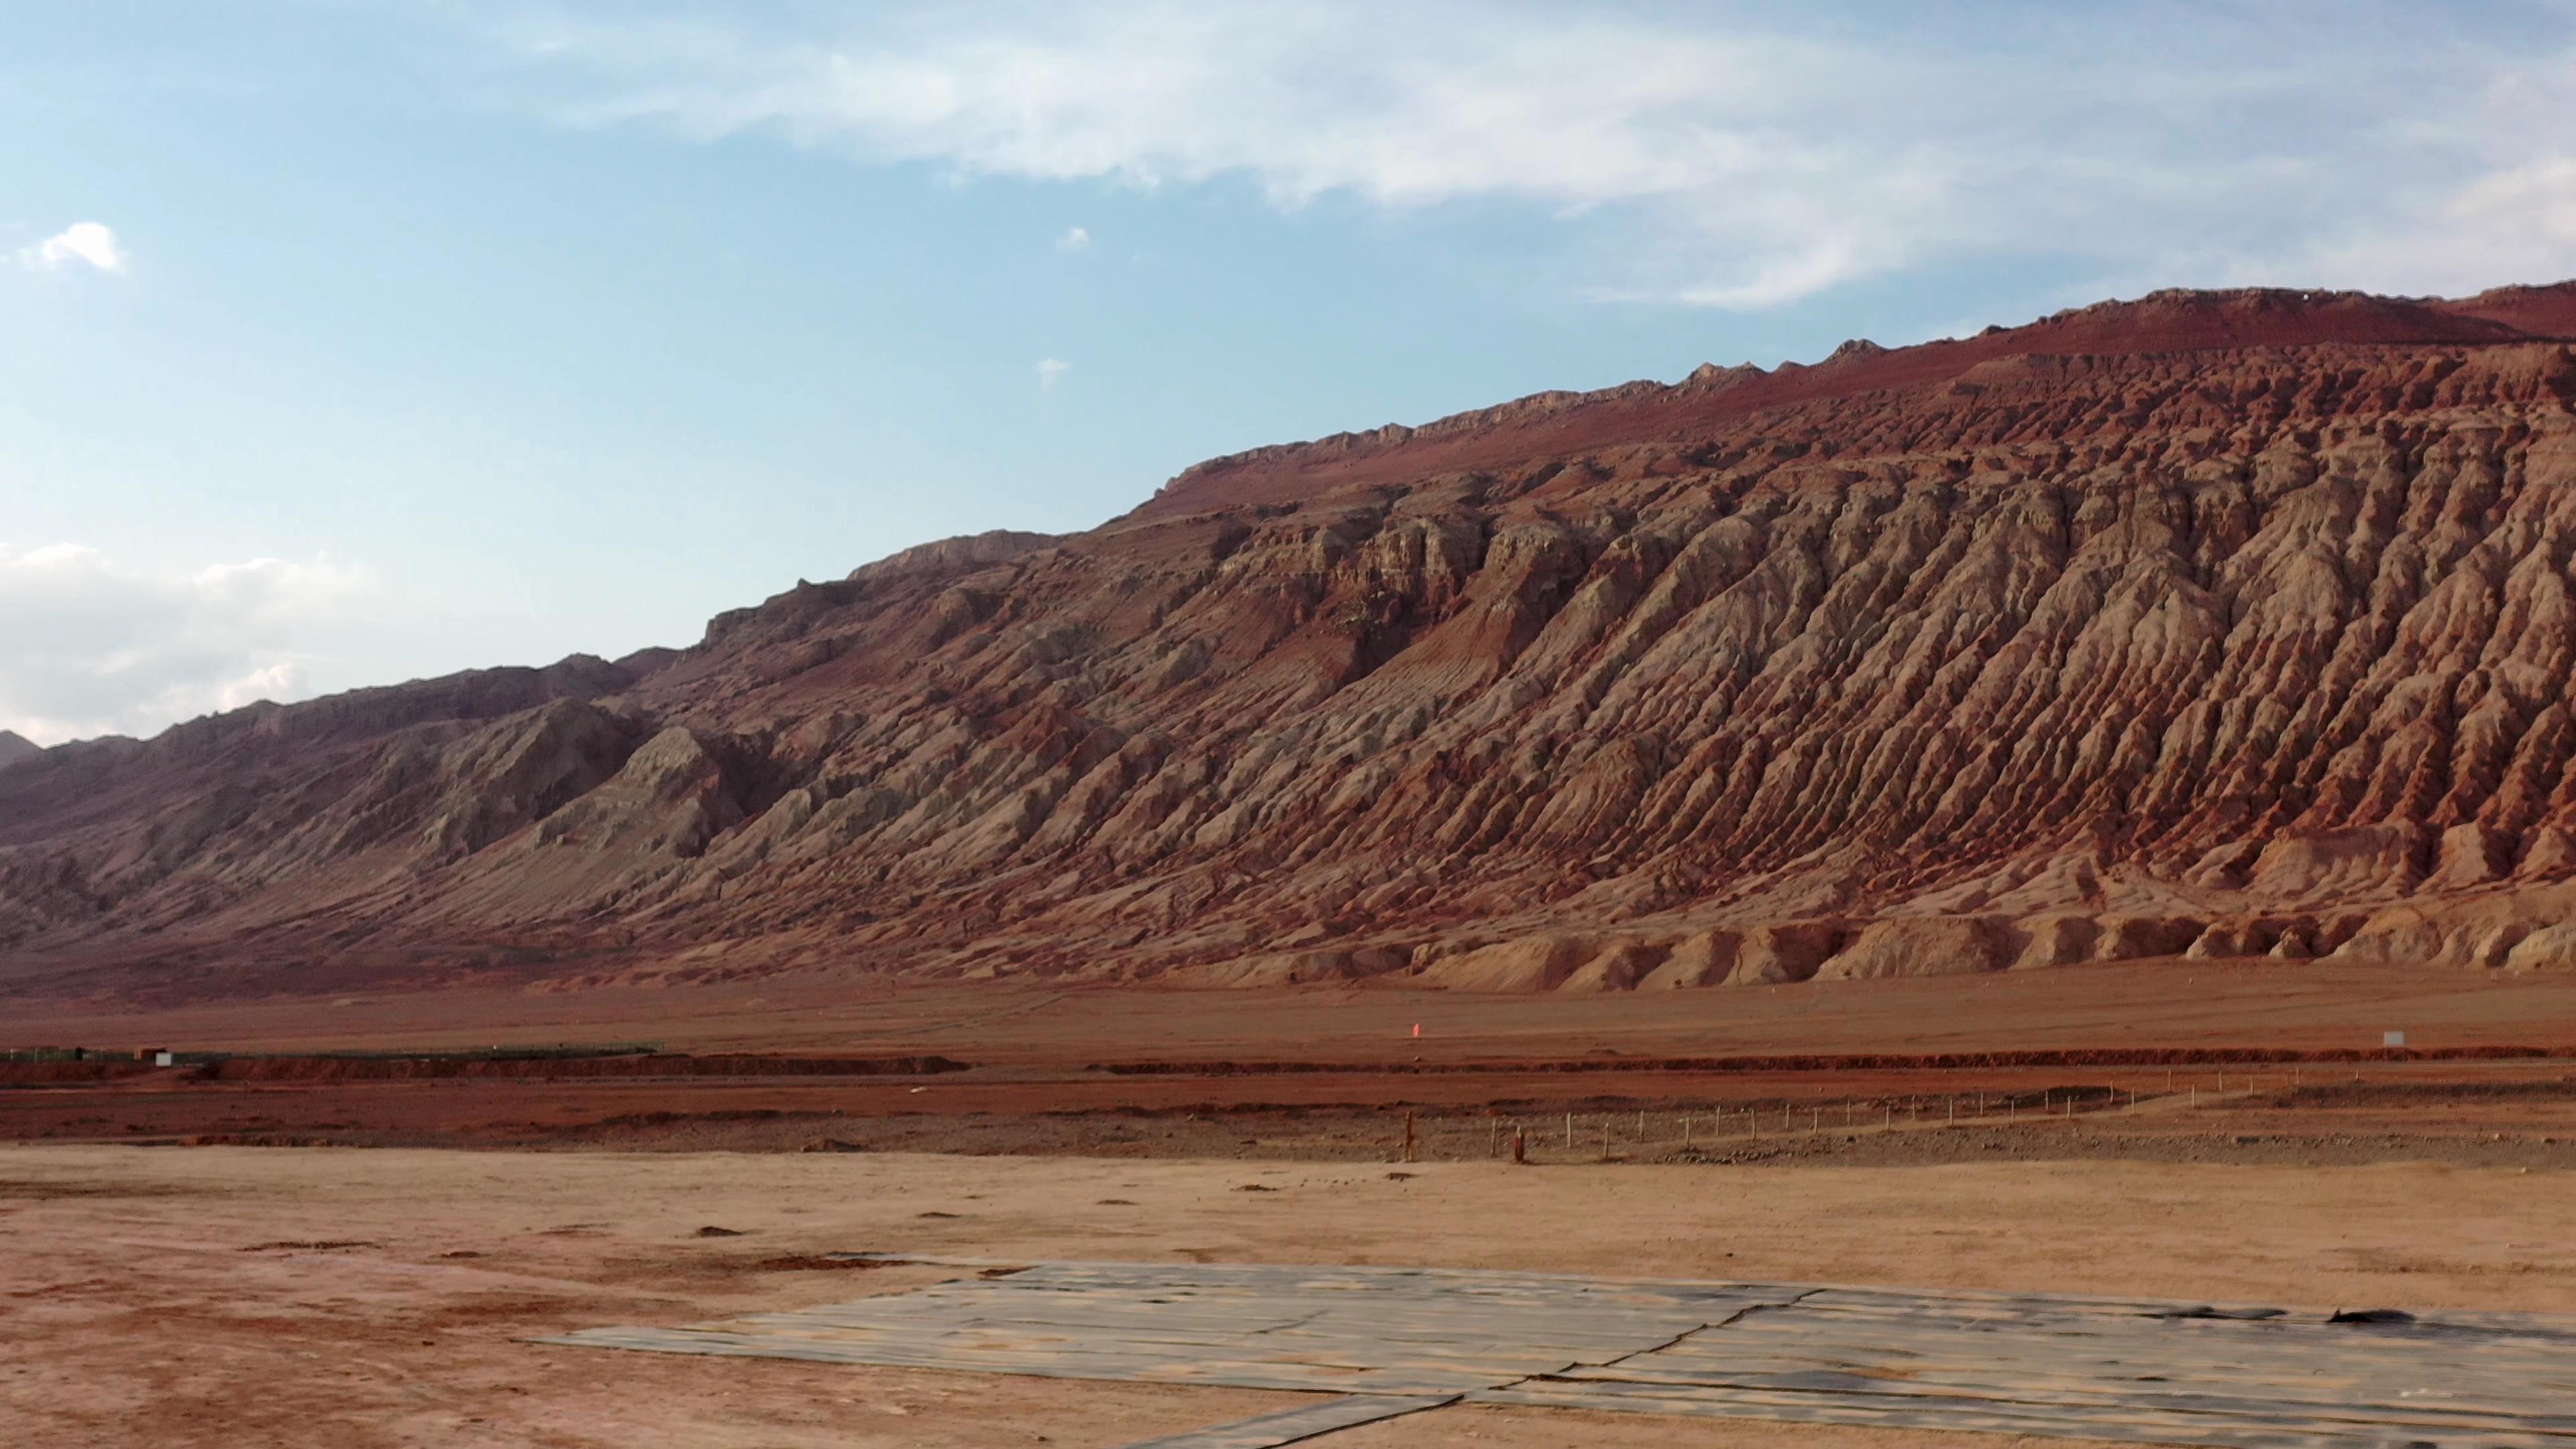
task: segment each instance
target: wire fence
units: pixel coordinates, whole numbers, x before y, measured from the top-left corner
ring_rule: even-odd
[[[2271,1092],[2293,1091],[2315,1079],[2345,1080],[2339,1072],[2294,1071],[2168,1074],[2148,1081],[1936,1094],[1931,1093],[1586,1111],[1517,1113],[1489,1110],[1408,1114],[1402,1154],[1405,1160],[1515,1159],[1538,1162],[1605,1161],[1624,1155],[1738,1149],[1748,1144],[1945,1127],[2046,1126],[2244,1101]]]

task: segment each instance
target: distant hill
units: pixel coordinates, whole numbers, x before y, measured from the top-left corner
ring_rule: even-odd
[[[1853,341],[1813,366],[1725,368],[1244,453],[1192,467],[1126,516],[1065,537],[1000,532],[926,547],[718,616],[689,650],[467,675],[201,719],[151,740],[72,744],[0,777],[0,955],[66,948],[205,993],[265,959],[323,989],[375,968],[712,981],[777,969],[1227,985],[1374,977],[1427,989],[1597,991],[1967,971],[2183,955],[2571,966],[2576,947],[2576,285],[2444,301],[2298,291],[2169,292],[1902,350]]]
[[[42,753],[42,748],[12,731],[0,728],[0,768]]]

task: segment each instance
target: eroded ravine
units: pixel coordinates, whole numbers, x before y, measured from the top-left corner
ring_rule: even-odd
[[[2531,967],[2576,964],[2576,728],[2565,699],[2576,637],[2576,355],[2455,304],[2341,320],[2432,335],[2309,337],[2342,302],[2226,294],[2132,304],[2138,337],[2190,321],[2235,346],[2122,352],[2114,316],[2079,313],[2090,352],[2036,351],[2074,322],[1896,353],[1854,348],[1801,375],[1716,373],[1214,463],[1090,534],[952,540],[720,617],[688,652],[473,676],[214,718],[149,741],[65,747],[0,771],[0,932],[29,954],[108,939],[178,956],[229,940],[529,962],[558,974],[725,973],[809,962],[943,974],[1145,975],[1204,984],[1390,974],[1456,988],[1610,989],[1983,969],[2172,954],[2346,956]]]

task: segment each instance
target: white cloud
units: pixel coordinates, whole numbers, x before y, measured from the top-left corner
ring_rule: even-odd
[[[21,249],[18,254],[22,265],[45,270],[59,270],[81,264],[106,273],[123,273],[129,257],[111,228],[98,222],[78,222],[39,243]]]
[[[312,637],[373,587],[366,571],[321,558],[306,564],[266,558],[178,571],[123,567],[97,549],[67,543],[24,549],[0,546],[0,669],[0,725],[42,743],[109,733],[151,734],[172,721],[268,699],[284,702],[306,695]]]
[[[2356,285],[2386,291],[2452,294],[2475,291],[2502,281],[2556,282],[2576,268],[2576,157],[2554,156],[2475,178],[2419,219],[2364,231],[2349,242],[2320,249],[2319,268]]]
[[[1435,0],[1395,7],[1331,0],[1270,8],[1069,0],[879,11],[782,30],[748,23],[558,22],[517,35],[560,116],[581,125],[656,123],[700,139],[760,131],[875,162],[935,162],[965,175],[1171,187],[1241,179],[1284,209],[1340,194],[1391,210],[1495,201],[1537,211],[1578,256],[1579,291],[1737,308],[1773,306],[1860,281],[1950,264],[2031,265],[2130,284],[2246,277],[2333,284],[2372,263],[2391,281],[2460,274],[2481,283],[2576,273],[2576,244],[2561,237],[2547,171],[2575,77],[2567,12],[2542,0],[2459,11],[2366,0],[2327,28],[2293,8],[2192,3],[2072,16],[2059,5],[1887,6],[1877,18],[1748,4],[1596,8]],[[2466,238],[2466,227],[2513,224],[2535,205],[2547,227],[2516,246]]]
[[[1071,368],[1071,363],[1058,358],[1048,357],[1040,360],[1036,365],[1036,372],[1042,391],[1052,391],[1056,384]]]
[[[1091,245],[1092,239],[1086,228],[1074,225],[1058,236],[1055,245],[1059,250],[1076,251],[1086,249]]]
[[[2565,102],[2576,89],[2576,54],[2559,53],[2503,65],[2438,124],[2438,133],[2458,158],[2449,175],[2426,183],[2398,177],[2386,204],[2366,211],[2368,220],[2318,247],[2316,266],[2356,285],[2392,290],[2457,293],[2508,281],[2549,282],[2576,272],[2576,115]]]

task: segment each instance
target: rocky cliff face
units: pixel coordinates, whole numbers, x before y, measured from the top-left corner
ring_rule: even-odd
[[[2576,964],[2576,352],[2576,286],[2442,303],[2280,292],[2166,294],[1919,349],[1850,345],[1816,368],[1720,370],[1223,459],[1189,471],[1135,513],[1080,536],[992,535],[931,546],[721,617],[679,656],[498,672],[204,720],[147,743],[63,748],[0,769],[0,936],[17,955],[130,942],[132,958],[220,962],[225,949],[509,956],[559,975],[714,975],[800,964],[957,975],[1053,975],[1211,985],[1373,977],[1461,989],[1622,990],[1994,969],[2154,956],[2324,955],[2494,966]]]

